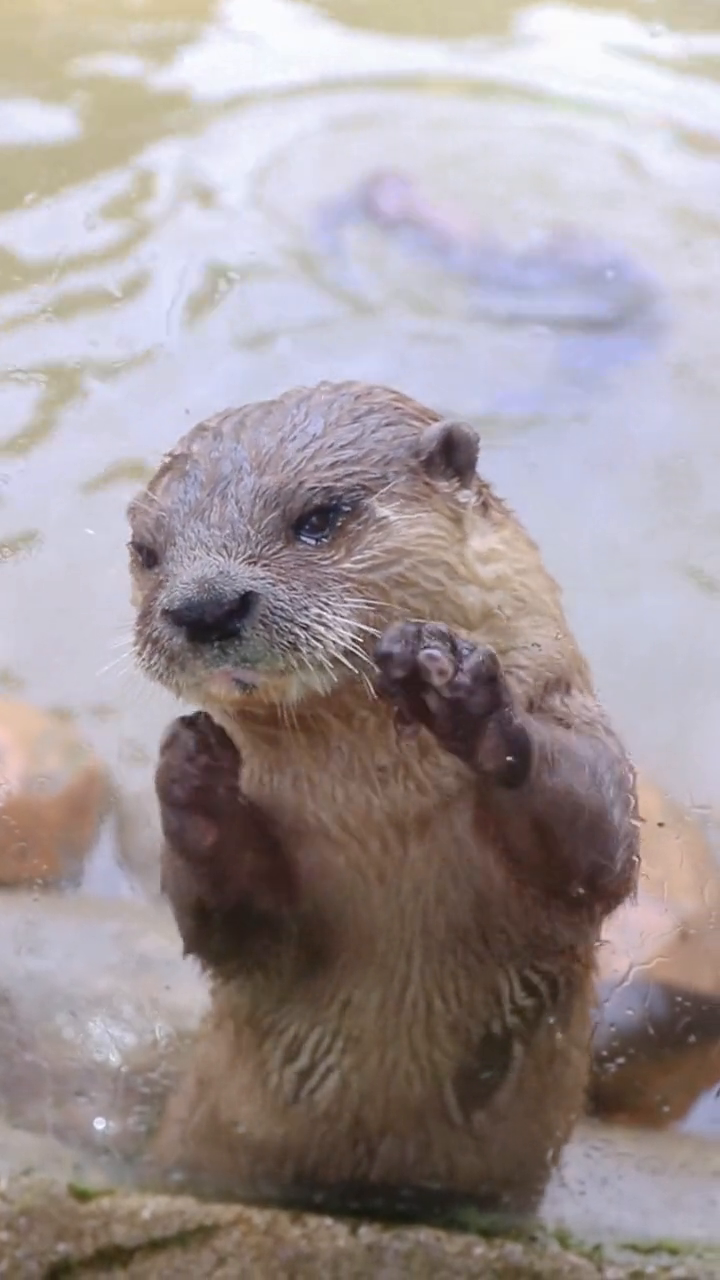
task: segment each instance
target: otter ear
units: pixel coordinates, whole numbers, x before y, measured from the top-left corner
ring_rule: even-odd
[[[478,433],[467,423],[454,420],[441,420],[425,430],[420,438],[420,453],[422,464],[427,474],[434,478],[458,481],[464,488],[469,488],[475,479],[480,443]]]

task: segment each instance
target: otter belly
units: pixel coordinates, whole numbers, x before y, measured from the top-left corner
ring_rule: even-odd
[[[178,1093],[172,1098],[155,1144],[154,1157],[166,1172],[217,1195],[299,1202],[348,1194],[360,1203],[374,1188],[419,1189],[471,1200],[484,1207],[524,1212],[534,1208],[583,1104],[589,1051],[592,970],[585,951],[559,962],[554,928],[544,928],[509,895],[506,871],[490,846],[468,842],[473,799],[469,789],[424,826],[373,823],[370,802],[365,830],[343,825],[341,815],[330,815],[327,827],[297,819],[291,803],[273,805],[282,833],[304,870],[311,933],[321,960],[305,970],[297,953],[288,953],[268,972],[239,976],[215,985],[212,1009]],[[305,813],[312,812],[305,783]]]
[[[478,1018],[474,1036],[438,1017],[393,1017],[357,987],[338,998],[338,1008],[303,1018],[298,1006],[258,1020],[256,1007],[247,1020],[239,1017],[237,993],[220,992],[178,1093],[171,1101],[152,1153],[167,1175],[217,1195],[311,1203],[316,1195],[332,1202],[353,1197],[360,1207],[378,1188],[385,1200],[423,1189],[443,1202],[453,1194],[487,1208],[523,1212],[536,1207],[552,1167],[582,1107],[587,1076],[590,992],[581,988],[560,1022],[542,1020],[525,1041],[491,1032]]]

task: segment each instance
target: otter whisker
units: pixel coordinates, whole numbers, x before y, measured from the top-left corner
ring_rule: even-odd
[[[96,671],[96,678],[101,678],[112,672],[116,674],[123,669],[123,664],[129,664],[132,660],[132,652],[126,649],[125,650]]]
[[[283,701],[280,705],[280,712],[284,727],[289,732],[297,731],[297,719],[294,707]]]
[[[344,652],[350,653],[358,659],[361,663],[374,669],[374,664],[371,657],[361,647],[352,635],[344,635],[340,634],[338,637],[339,642]]]
[[[357,621],[353,623],[354,629],[362,633],[376,638],[381,635],[381,629]]]
[[[111,650],[115,650],[122,647],[129,650],[133,642],[133,635],[132,630],[126,630],[121,634],[109,642],[108,647]]]
[[[378,696],[377,691],[370,678],[366,672],[361,670],[357,672],[362,683],[365,687],[368,693],[370,700],[376,700]]]
[[[385,608],[390,603],[386,600],[363,597],[343,597],[343,602],[346,607],[353,610]]]
[[[332,656],[335,662],[339,663],[353,674],[357,674],[356,670],[345,655],[340,651],[335,651]],[[332,664],[328,661],[328,670],[332,670]]]

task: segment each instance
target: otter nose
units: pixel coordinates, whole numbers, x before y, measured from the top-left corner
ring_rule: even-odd
[[[257,598],[255,592],[248,591],[236,596],[208,596],[186,600],[179,605],[163,611],[167,619],[176,627],[185,632],[187,639],[194,643],[207,644],[237,638],[242,632],[253,610]]]

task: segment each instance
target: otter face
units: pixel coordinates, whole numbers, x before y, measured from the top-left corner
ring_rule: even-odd
[[[130,563],[136,612],[135,652],[143,672],[178,695],[200,705],[249,699],[292,704],[310,692],[328,692],[339,680],[360,679],[370,688],[372,648],[381,629],[398,616],[418,616],[427,610],[428,583],[419,584],[419,565],[428,558],[429,542],[458,537],[458,521],[476,487],[477,437],[465,424],[450,423],[397,393],[356,383],[326,384],[218,415],[196,427],[166,457],[147,488],[130,504]]]

